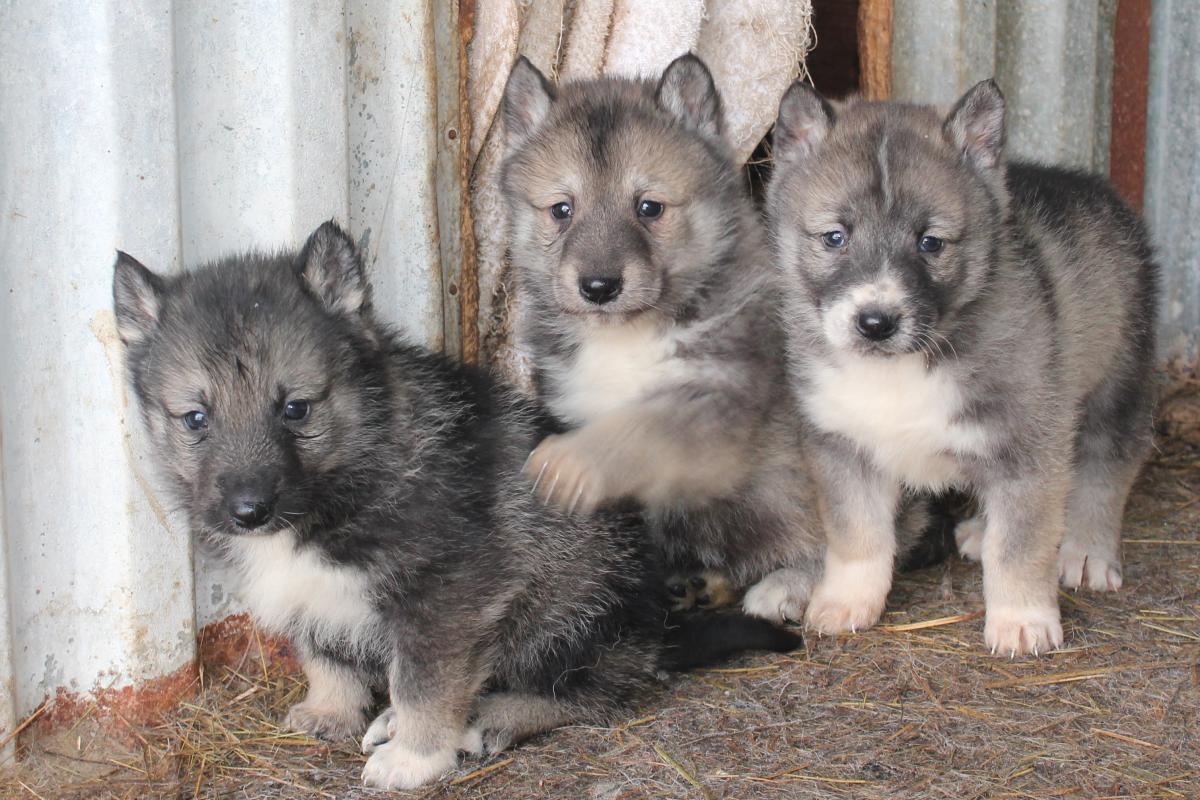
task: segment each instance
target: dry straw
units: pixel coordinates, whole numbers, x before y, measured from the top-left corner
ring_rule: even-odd
[[[1200,797],[1200,502],[1200,385],[1193,381],[1182,395],[1168,395],[1159,452],[1138,486],[1127,520],[1125,589],[1114,595],[1063,593],[1068,648],[1045,658],[1014,660],[989,655],[983,647],[979,568],[957,561],[900,579],[883,625],[856,637],[811,638],[804,650],[785,656],[757,656],[674,679],[619,726],[563,728],[487,762],[467,761],[448,781],[410,796],[437,798],[889,798]],[[359,787],[362,758],[351,741],[329,746],[281,729],[277,722],[304,691],[301,678],[248,658],[242,669],[216,668],[205,673],[199,695],[156,726],[135,728],[116,723],[122,741],[104,735],[100,720],[88,719],[66,734],[22,744],[26,762],[0,779],[0,796],[33,798],[344,798],[384,796]]]

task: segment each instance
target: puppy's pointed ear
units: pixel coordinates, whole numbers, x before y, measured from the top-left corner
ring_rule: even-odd
[[[695,55],[688,53],[677,58],[665,68],[656,91],[656,100],[659,106],[674,115],[686,125],[706,136],[717,138],[721,136],[723,123],[720,97],[711,74],[705,64]]]
[[[332,219],[320,226],[308,239],[297,260],[296,269],[309,291],[331,311],[357,316],[370,310],[370,287],[366,280],[364,268],[358,251],[352,240]]]
[[[835,124],[835,114],[831,105],[813,89],[797,80],[788,89],[781,100],[773,135],[773,156],[776,161],[782,163],[799,163],[814,154]]]
[[[1005,136],[1005,101],[1002,93],[993,79],[988,79],[977,84],[964,95],[949,113],[943,125],[943,133],[968,161],[980,169],[987,170],[994,169],[1000,164]]]
[[[506,151],[511,152],[519,147],[532,136],[544,121],[556,96],[555,89],[540,71],[525,57],[520,56],[511,71],[505,87],[502,104]]]
[[[127,253],[118,250],[114,266],[113,296],[118,335],[127,346],[143,341],[151,336],[158,326],[165,287],[163,280]]]

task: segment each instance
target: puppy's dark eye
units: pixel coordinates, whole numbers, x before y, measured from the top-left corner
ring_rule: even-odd
[[[204,411],[194,410],[184,414],[182,418],[184,424],[186,428],[192,431],[199,431],[208,427],[208,419],[207,415]]]
[[[828,248],[835,249],[842,248],[846,243],[846,234],[840,230],[833,230],[825,233],[821,236],[823,242]]]
[[[300,421],[304,419],[309,415],[311,406],[308,400],[294,400],[288,402],[285,406],[283,412],[284,418],[290,421]]]
[[[643,200],[638,203],[637,211],[638,217],[651,219],[659,217],[663,213],[664,207],[662,203],[650,200]]]
[[[934,236],[924,235],[918,240],[918,250],[923,253],[935,253],[941,250],[944,244],[943,240]]]
[[[550,207],[550,213],[553,218],[557,220],[565,220],[571,217],[572,213],[572,207],[570,203],[564,201],[555,204]]]

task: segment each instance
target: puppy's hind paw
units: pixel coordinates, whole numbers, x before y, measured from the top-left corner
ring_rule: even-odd
[[[963,557],[976,562],[981,560],[983,541],[985,529],[985,522],[980,516],[976,516],[956,523],[954,534],[958,551]]]
[[[365,755],[370,755],[381,745],[389,741],[394,734],[395,710],[389,706],[371,723],[361,741],[361,750]]]
[[[671,608],[675,611],[684,611],[696,608],[705,609],[725,607],[737,602],[738,592],[726,576],[714,570],[705,570],[695,574],[675,573],[667,579],[667,587],[671,600]]]
[[[458,749],[469,754],[476,756],[494,755],[507,749],[511,746],[513,739],[513,731],[503,728],[486,728],[480,725],[472,725],[464,733]]]
[[[810,576],[798,570],[785,568],[770,573],[749,589],[743,601],[743,610],[748,615],[761,618],[779,624],[789,621],[796,622],[802,621],[812,592],[812,580]]]
[[[304,701],[292,707],[283,721],[284,727],[318,738],[330,741],[334,741],[359,734],[365,723],[365,715],[357,709],[329,708]]]

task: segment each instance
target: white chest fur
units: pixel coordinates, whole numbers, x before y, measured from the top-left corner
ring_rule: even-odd
[[[357,648],[370,647],[378,637],[371,635],[379,623],[369,600],[369,588],[365,574],[358,570],[328,563],[313,548],[295,549],[293,536],[286,531],[261,537],[245,536],[235,544],[234,554],[242,581],[241,590],[257,620],[270,629],[289,634],[304,632],[319,641],[348,643]]]
[[[623,325],[598,327],[588,332],[570,364],[553,375],[554,383],[549,403],[556,415],[574,424],[584,424],[604,414],[637,401],[651,391],[668,383],[685,373],[685,367],[676,355],[677,341],[672,328],[649,319],[633,321]]]
[[[876,466],[912,487],[943,488],[957,483],[961,477],[958,456],[984,453],[988,445],[986,433],[981,426],[955,419],[962,403],[961,392],[952,377],[943,370],[928,370],[920,353],[908,356],[888,358],[850,356],[833,363],[816,366],[812,373],[811,389],[803,404],[809,417],[818,427],[847,437],[874,459]]]

